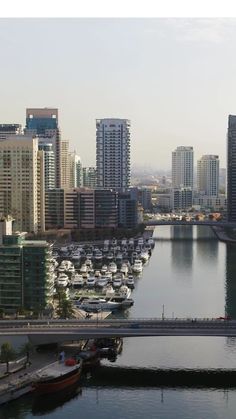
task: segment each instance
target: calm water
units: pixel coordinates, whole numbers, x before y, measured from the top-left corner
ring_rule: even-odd
[[[135,303],[129,313],[129,317],[161,317],[163,310],[165,317],[203,317],[208,318],[221,316],[226,312],[236,319],[236,246],[218,242],[208,227],[175,226],[177,227],[161,227],[155,230],[156,245],[149,263],[144,269],[142,277],[138,279],[133,295]],[[146,382],[144,387],[130,386],[120,385],[109,387],[102,383],[94,387],[92,379],[88,379],[81,388],[68,395],[64,394],[60,399],[36,400],[31,396],[27,396],[0,408],[0,418],[8,419],[13,418],[27,419],[35,417],[52,418],[86,418],[96,415],[97,419],[145,418],[179,418],[183,419],[222,418],[236,418],[236,388],[223,390],[204,388],[148,388]],[[179,367],[188,368],[236,368],[236,338],[178,337],[154,337],[150,338],[128,338],[124,340],[123,352],[114,364],[128,367],[163,368]],[[115,366],[107,361],[107,365]]]

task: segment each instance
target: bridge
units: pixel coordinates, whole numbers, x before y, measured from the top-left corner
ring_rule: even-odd
[[[236,320],[227,320],[223,318],[215,319],[216,318],[208,319],[145,319],[111,319],[99,320],[98,316],[95,320],[88,319],[78,320],[55,320],[45,321],[41,320],[25,321],[20,320],[12,321],[0,321],[0,335],[2,339],[6,336],[27,336],[34,345],[92,338],[121,337],[139,337],[162,336],[211,336],[232,337],[236,336]]]
[[[217,221],[205,220],[202,221],[198,220],[184,221],[186,220],[154,220],[144,221],[145,226],[153,226],[172,225],[176,226],[180,225],[181,226],[186,225],[207,226],[214,227],[214,226],[226,228],[236,228],[236,222]]]

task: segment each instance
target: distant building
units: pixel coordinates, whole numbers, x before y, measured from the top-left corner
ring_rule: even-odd
[[[119,227],[124,228],[132,229],[136,227],[137,227],[138,221],[138,202],[134,195],[133,197],[131,192],[122,192],[124,193],[119,193],[118,202],[118,221]]]
[[[46,230],[51,229],[60,229],[64,228],[64,212],[65,207],[64,200],[64,189],[56,188],[54,189],[46,190],[45,193],[45,226]]]
[[[133,187],[129,189],[129,193],[130,192],[132,198],[137,200],[138,202],[142,207],[144,211],[151,211],[152,209],[152,193],[151,189],[146,188],[142,187],[141,188],[135,187]]]
[[[61,187],[61,138],[60,131],[58,123],[58,109],[54,108],[27,108],[26,111],[26,123],[25,134],[34,136],[38,136],[42,145],[43,140],[48,143],[50,138],[50,142],[53,144],[53,148],[55,159],[55,179],[56,187]]]
[[[19,124],[0,124],[0,142],[2,139],[6,139],[10,134],[10,136],[17,135],[22,135],[22,126]]]
[[[7,139],[0,141],[0,215],[5,216],[11,215],[14,219],[14,231],[19,231],[36,232],[44,229],[44,165],[43,152],[38,150],[38,140],[29,136],[17,135],[17,142],[14,136],[8,136]]]
[[[194,197],[193,200],[193,205],[194,207],[199,206],[201,210],[208,210],[217,212],[221,212],[226,210],[227,208],[227,200],[225,195],[218,195],[217,197],[204,195],[205,196]]]
[[[191,209],[193,200],[192,188],[181,188],[179,189],[174,189],[172,190],[171,203],[171,209],[176,210],[187,210]]]
[[[193,147],[185,146],[178,146],[172,153],[172,188],[176,189],[185,188],[191,188],[193,191],[193,157],[194,155],[193,151]]]
[[[86,188],[95,189],[97,186],[97,172],[95,167],[83,167],[82,170],[82,186]]]
[[[81,187],[82,185],[82,166],[80,157],[77,155],[76,151],[72,152],[69,152],[69,186],[70,188],[74,188]]]
[[[61,188],[66,189],[66,188],[70,188],[70,170],[69,151],[69,141],[67,140],[62,140],[61,143]]]
[[[197,189],[199,194],[208,196],[217,197],[219,192],[219,157],[216,155],[203,155],[199,161],[198,159],[197,166]]]
[[[228,122],[227,146],[227,218],[229,222],[236,222],[236,115],[229,115]]]
[[[54,283],[53,274],[53,267],[51,263],[51,246],[45,241],[31,241],[25,240],[23,232],[22,234],[7,235],[3,237],[3,242],[0,246],[0,308],[9,311],[14,312],[22,308],[30,310],[42,311],[52,303]]]
[[[47,142],[40,144],[39,142],[38,149],[44,152],[44,170],[45,186],[45,190],[55,188],[55,157],[52,143],[45,143]]]
[[[98,188],[113,189],[120,191],[125,191],[130,185],[130,121],[126,119],[105,118],[107,119],[96,119],[96,155],[97,177],[97,184]]]

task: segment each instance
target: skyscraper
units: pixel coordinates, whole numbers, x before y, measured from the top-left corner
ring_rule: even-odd
[[[83,167],[82,170],[82,186],[88,188],[95,189],[97,186],[97,172],[95,168],[96,167]]]
[[[217,197],[219,192],[219,157],[216,155],[203,155],[199,161],[198,159],[197,166],[197,188],[199,193],[203,195],[212,196]]]
[[[14,231],[19,231],[36,232],[39,230],[44,230],[44,171],[43,152],[38,150],[38,140],[29,136],[18,135],[16,141],[15,136],[9,137],[5,140],[0,141],[0,214],[3,216],[12,216],[14,219]]]
[[[172,187],[177,189],[182,188],[189,188],[193,189],[193,147],[179,146],[172,153]]]
[[[236,115],[229,115],[228,120],[227,148],[227,217],[228,221],[236,222]]]
[[[121,191],[125,191],[130,185],[130,121],[126,119],[118,119],[109,118],[105,119],[96,119],[96,154],[97,176],[97,184],[99,188],[112,188]]]
[[[81,187],[82,185],[82,169],[81,160],[79,156],[77,155],[76,151],[72,152],[69,152],[69,167],[70,177],[69,186],[70,188]]]
[[[61,187],[61,139],[60,132],[58,124],[58,109],[52,108],[27,108],[26,111],[26,124],[25,133],[28,135],[39,136],[41,145],[43,141],[47,143],[50,142],[53,144],[53,149],[55,157],[55,177],[56,187]]]
[[[44,152],[44,170],[45,186],[45,190],[55,188],[55,158],[52,143],[44,143],[40,144],[39,142],[38,148]]]

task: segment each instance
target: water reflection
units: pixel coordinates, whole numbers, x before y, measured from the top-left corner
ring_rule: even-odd
[[[201,226],[197,226],[197,257],[198,263],[203,263],[207,264],[212,263],[216,264],[218,260],[219,242],[215,235],[210,227]]]
[[[192,270],[193,254],[193,226],[184,226],[184,228],[180,226],[171,226],[171,256],[172,264],[173,268],[179,271],[184,272]]]
[[[227,244],[226,247],[226,295],[225,308],[225,312],[234,319],[236,319],[236,246],[233,244]]]

